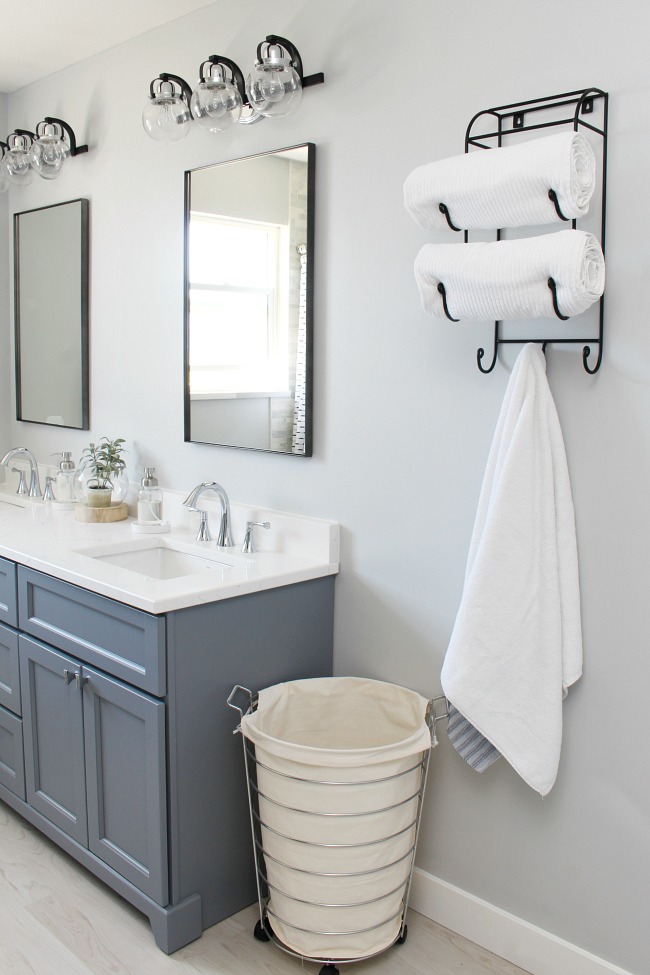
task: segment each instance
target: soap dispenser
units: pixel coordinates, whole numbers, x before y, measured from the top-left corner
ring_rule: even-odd
[[[54,482],[54,500],[61,505],[71,506],[76,503],[75,484],[76,468],[70,451],[63,451],[61,461]]]
[[[148,532],[160,532],[169,531],[170,523],[163,520],[162,502],[163,502],[162,492],[158,485],[158,481],[155,475],[155,468],[146,466],[137,497],[137,520],[132,526],[134,530]]]

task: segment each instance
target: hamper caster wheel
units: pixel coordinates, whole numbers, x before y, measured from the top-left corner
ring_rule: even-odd
[[[339,969],[333,963],[328,963],[321,968],[319,975],[339,975]]]
[[[396,944],[402,945],[406,941],[408,932],[408,928],[405,923],[402,928],[399,936],[397,939]]]
[[[254,938],[262,942],[268,942],[270,938],[263,925],[261,921],[257,921],[254,930]]]

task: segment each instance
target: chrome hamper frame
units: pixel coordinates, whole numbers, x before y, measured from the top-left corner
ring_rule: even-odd
[[[342,938],[363,934],[381,927],[400,917],[399,933],[392,944],[402,944],[407,936],[406,915],[412,878],[431,748],[436,744],[435,723],[447,714],[436,715],[436,702],[445,698],[434,698],[429,701],[426,718],[432,739],[432,746],[421,753],[419,759],[407,769],[384,777],[351,781],[301,779],[258,762],[253,743],[242,733],[241,720],[257,708],[257,697],[247,688],[235,684],[226,703],[240,714],[240,723],[233,733],[241,733],[245,765],[260,917],[254,932],[257,939],[263,941],[271,940],[283,951],[298,958],[324,964],[319,975],[338,975],[337,965],[366,960],[386,950],[391,944],[369,954],[348,958],[334,958],[323,956],[307,956],[285,945],[275,933],[272,924],[273,918],[292,929],[323,937]],[[347,789],[378,784],[410,774],[419,769],[418,787],[415,792],[393,805],[362,812],[313,812],[285,805],[259,791],[257,781],[257,768],[262,768],[268,773],[318,786]],[[408,825],[394,834],[365,842],[352,844],[316,843],[289,836],[267,825],[260,816],[259,798],[289,810],[318,817],[355,817],[383,813],[417,799],[415,817]],[[388,869],[410,858],[407,878],[394,889],[369,900],[347,904],[320,903],[300,899],[273,886],[266,877],[265,858],[271,859],[287,870],[319,877],[349,877],[362,876]],[[304,870],[278,860],[264,850],[263,834],[267,830],[289,841],[317,847],[352,850],[388,841],[415,828],[414,837],[409,850],[390,863],[365,871],[347,873]],[[356,908],[379,902],[398,893],[402,887],[400,911],[368,927],[353,931],[313,931],[302,928],[275,913],[268,905],[272,889],[285,898],[320,908]],[[234,699],[243,697],[246,701],[241,707]]]

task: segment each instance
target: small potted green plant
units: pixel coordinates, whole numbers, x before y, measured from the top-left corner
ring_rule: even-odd
[[[92,443],[82,451],[81,466],[84,473],[83,481],[85,488],[85,503],[91,507],[106,507],[110,506],[116,481],[125,470],[126,463],[123,457],[125,440],[121,437],[114,440],[104,437],[96,444]]]

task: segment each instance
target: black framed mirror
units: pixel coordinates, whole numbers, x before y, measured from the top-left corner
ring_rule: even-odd
[[[185,353],[184,357],[185,441],[312,456],[313,270],[315,170],[315,146],[310,143],[188,171],[185,175]]]
[[[17,420],[89,430],[88,338],[89,334],[88,296],[89,286],[89,200],[79,199],[14,214],[14,275],[16,414]]]

